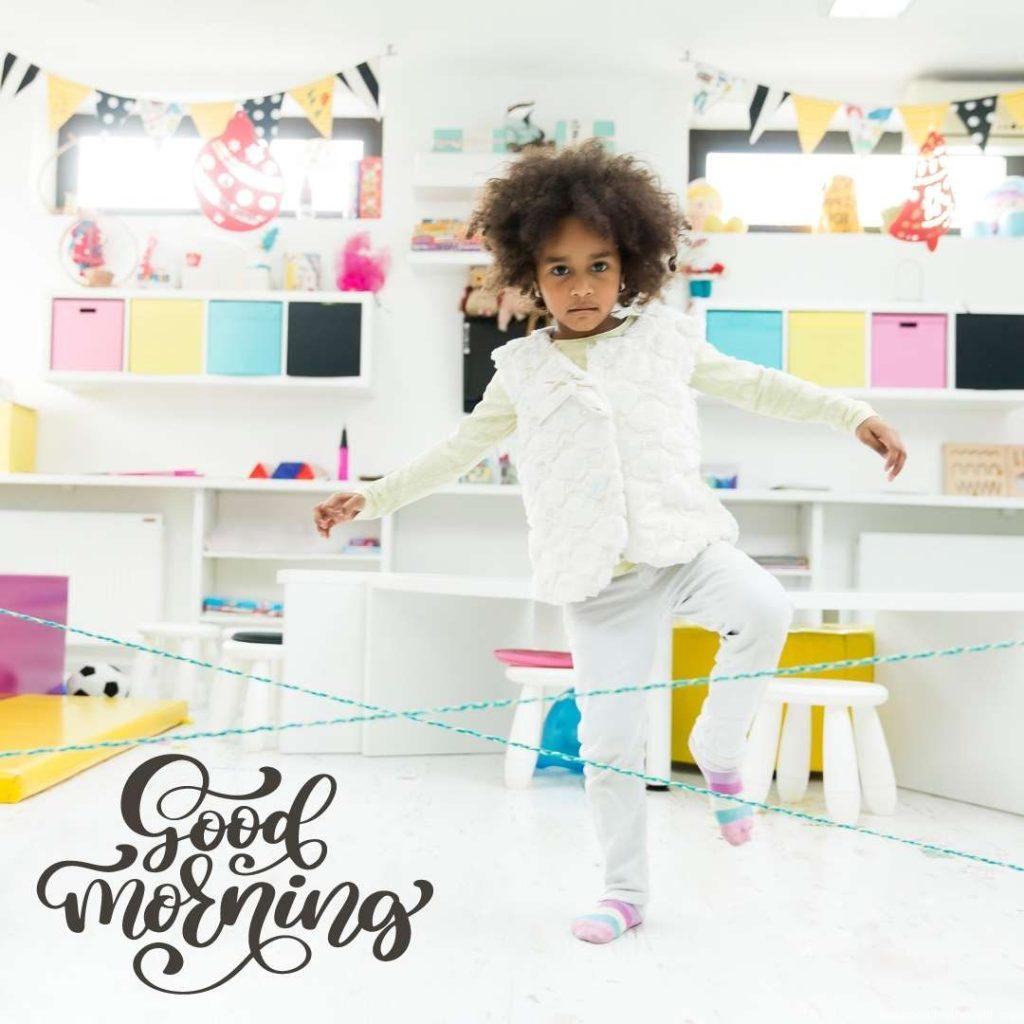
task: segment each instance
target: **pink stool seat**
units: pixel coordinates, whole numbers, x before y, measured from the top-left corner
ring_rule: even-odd
[[[502,662],[508,665],[523,667],[560,668],[571,669],[573,665],[571,652],[528,649],[494,649],[494,655]]]

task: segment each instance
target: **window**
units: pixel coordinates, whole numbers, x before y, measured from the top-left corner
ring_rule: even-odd
[[[80,208],[114,213],[181,214],[200,212],[192,182],[193,165],[204,142],[188,119],[184,119],[174,136],[160,142],[148,138],[141,125],[130,120],[117,134],[101,135],[99,123],[94,115],[76,115],[61,129],[61,146],[72,134],[80,140],[57,160],[57,209],[63,208],[66,197],[73,195]],[[307,172],[316,216],[352,217],[356,215],[358,161],[364,156],[381,154],[381,122],[370,118],[334,118],[332,139],[323,139],[305,118],[282,118],[272,148],[284,176],[285,190],[281,211],[283,216],[295,215],[304,176]]]
[[[751,147],[747,133],[730,131],[692,131],[691,135],[690,178],[706,177],[722,195],[725,215],[740,217],[752,230],[807,231],[817,224],[821,210],[823,188],[834,175],[841,174],[854,178],[861,228],[880,230],[882,209],[902,204],[909,194],[913,178],[916,155],[899,153],[899,137],[892,134],[883,137],[874,153],[862,157],[850,153],[846,133],[830,132],[813,154],[802,154],[795,132],[767,132]],[[1022,158],[983,154],[974,149],[948,154],[951,185],[956,202],[952,224],[954,229],[974,219],[983,196],[1011,173],[1021,173]]]

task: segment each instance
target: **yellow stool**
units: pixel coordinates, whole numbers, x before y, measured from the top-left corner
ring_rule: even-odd
[[[816,627],[790,629],[780,660],[779,667],[870,657],[875,653],[874,629],[860,625],[826,624]],[[674,628],[672,678],[677,679],[710,675],[719,644],[719,634],[693,624],[679,624]],[[674,688],[672,692],[672,761],[694,764],[686,740],[707,694],[707,684],[697,686]],[[822,743],[824,710],[815,706],[811,711],[811,750],[809,771],[823,771]],[[816,678],[845,679],[871,682],[874,678],[873,665],[849,669],[807,672],[779,678],[796,679],[810,675]]]

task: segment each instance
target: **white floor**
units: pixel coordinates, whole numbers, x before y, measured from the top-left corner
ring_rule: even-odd
[[[500,755],[380,758],[247,754],[207,741],[130,751],[19,804],[0,806],[0,1019],[15,1022],[245,1021],[460,1022],[510,1021],[567,1024],[639,1019],[663,1022],[1019,1022],[1024,1020],[1024,874],[768,814],[759,814],[752,843],[732,849],[716,834],[704,797],[681,791],[648,794],[654,892],[647,922],[619,942],[600,948],[573,940],[567,924],[599,890],[598,862],[578,776],[550,772],[526,792],[503,789]],[[257,766],[276,765],[284,773],[281,792],[254,803],[264,814],[287,806],[303,780],[322,771],[334,776],[340,789],[329,810],[303,827],[303,838],[322,837],[330,849],[325,864],[306,874],[306,891],[354,880],[363,894],[392,888],[408,903],[418,877],[434,883],[435,897],[412,921],[410,948],[398,960],[378,962],[365,932],[341,949],[327,945],[326,922],[313,932],[267,926],[262,935],[302,935],[311,945],[310,965],[292,974],[273,974],[249,962],[234,979],[206,994],[178,997],[148,989],[133,974],[132,959],[141,946],[162,936],[128,939],[113,925],[98,926],[93,912],[83,934],[70,933],[60,911],[43,908],[34,891],[40,872],[56,860],[113,861],[115,843],[153,844],[130,833],[118,814],[121,789],[131,769],[157,752],[189,752],[210,767],[213,786],[237,792],[258,782]],[[863,825],[1019,863],[1024,861],[1024,818],[902,790],[895,818],[863,817]],[[147,974],[171,989],[203,988],[230,971],[244,956],[245,918],[212,946],[196,950],[182,942],[178,928],[165,936],[186,958],[179,976],[161,977],[162,954],[152,953]],[[298,962],[298,943],[279,941],[266,952],[279,965]],[[823,815],[820,782],[814,780],[803,809]],[[279,894],[288,890],[293,867],[268,874]],[[260,841],[256,859],[264,866],[279,855]],[[222,872],[209,890],[218,898],[230,882]],[[699,776],[685,771],[676,777],[699,785]]]

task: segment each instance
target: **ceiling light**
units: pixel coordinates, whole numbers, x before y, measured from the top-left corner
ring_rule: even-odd
[[[833,0],[829,13],[829,17],[838,18],[896,18],[903,14],[914,0]]]

